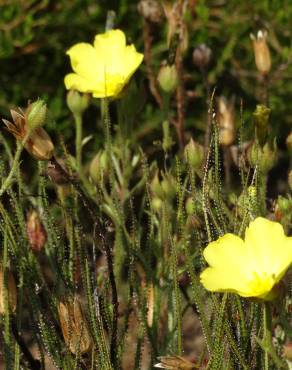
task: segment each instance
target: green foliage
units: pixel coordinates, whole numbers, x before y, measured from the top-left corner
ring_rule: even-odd
[[[7,369],[111,369],[151,369],[162,355],[165,362],[185,356],[202,369],[288,369],[288,362],[281,354],[291,341],[291,282],[288,276],[282,298],[274,304],[272,319],[269,306],[254,299],[244,299],[234,294],[208,293],[201,285],[199,275],[206,266],[201,252],[208,243],[229,232],[242,236],[249,221],[260,215],[280,221],[291,236],[292,205],[287,178],[292,165],[291,151],[286,150],[284,141],[291,126],[290,102],[292,87],[287,81],[291,73],[291,32],[289,26],[292,10],[291,2],[217,1],[184,1],[185,11],[181,20],[188,31],[188,48],[183,55],[179,49],[169,50],[166,38],[169,19],[156,26],[145,20],[131,1],[42,1],[3,1],[0,6],[0,110],[5,117],[10,107],[26,104],[29,99],[44,98],[54,117],[46,116],[46,129],[52,135],[58,157],[38,163],[23,150],[23,143],[19,139],[16,146],[8,135],[0,133],[0,239],[0,262],[4,272],[3,296],[4,312],[0,312],[0,353]],[[95,34],[104,30],[108,8],[116,10],[116,25],[124,30],[137,49],[145,51],[145,62],[119,100],[92,100],[90,107],[86,96],[82,110],[71,117],[66,103],[63,78],[70,68],[64,52],[74,43],[91,41]],[[267,80],[256,71],[249,34],[260,27],[268,28],[273,68]],[[178,74],[177,91],[162,92],[157,85],[158,66],[176,52],[175,68]],[[272,112],[264,134],[266,150],[260,147],[252,115],[259,103],[267,105]],[[200,66],[192,61],[192,53],[199,43],[206,43],[212,51],[211,63]],[[236,118],[229,112],[220,111],[217,99],[222,94],[235,97]],[[69,310],[69,324],[62,316],[60,303],[75,298],[81,303],[82,311]],[[15,312],[10,302],[9,273],[16,279],[17,305]],[[191,348],[186,344],[193,331],[185,327],[191,321],[196,331]],[[226,129],[233,141],[227,144],[221,140]],[[87,326],[90,348],[82,348]],[[30,219],[30,209],[36,210],[38,221]],[[184,148],[192,137],[190,144],[192,159]],[[269,150],[274,152],[273,161],[269,161]],[[264,163],[260,153],[268,153]]]

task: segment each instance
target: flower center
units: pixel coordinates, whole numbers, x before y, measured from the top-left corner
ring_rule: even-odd
[[[256,295],[261,294],[268,292],[272,289],[276,282],[276,277],[274,273],[270,274],[266,272],[259,273],[253,270],[252,275],[252,276],[249,282],[249,286],[250,288]]]

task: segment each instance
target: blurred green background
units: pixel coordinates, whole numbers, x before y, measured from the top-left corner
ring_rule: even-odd
[[[188,33],[188,48],[184,56],[185,76],[185,87],[193,94],[193,98],[188,101],[186,109],[186,127],[192,136],[201,140],[205,129],[206,113],[206,96],[201,72],[192,62],[192,52],[200,43],[204,43],[212,49],[212,57],[208,72],[208,78],[212,88],[216,87],[217,96],[223,94],[228,98],[235,97],[237,123],[239,122],[241,98],[243,102],[243,115],[249,126],[251,114],[260,99],[260,84],[257,80],[258,74],[255,65],[250,33],[255,33],[260,29],[266,29],[272,57],[272,68],[269,87],[269,104],[272,111],[271,126],[281,148],[292,125],[292,115],[291,102],[292,98],[291,35],[292,4],[290,0],[271,1],[237,0],[217,1],[189,0],[185,2],[188,7],[185,17]],[[0,111],[1,117],[8,117],[10,107],[25,106],[28,100],[33,100],[39,97],[45,99],[55,119],[47,129],[52,135],[61,134],[67,144],[75,138],[72,120],[65,102],[66,93],[63,82],[64,75],[70,71],[69,58],[64,54],[71,45],[81,41],[91,42],[96,34],[104,31],[107,11],[111,9],[116,12],[115,26],[122,29],[126,34],[130,42],[134,43],[139,51],[143,51],[143,18],[137,9],[138,2],[131,0],[112,1],[80,0],[75,1],[23,0],[16,1],[2,0],[0,7]],[[143,104],[135,123],[137,131],[143,129],[147,134],[147,143],[161,139],[161,114],[154,100],[150,95],[144,65],[136,76]],[[165,18],[160,24],[154,26],[152,54],[152,66],[156,74],[162,61],[167,57],[167,23]],[[96,129],[96,122],[92,120],[92,114],[85,117],[85,134],[93,134]]]

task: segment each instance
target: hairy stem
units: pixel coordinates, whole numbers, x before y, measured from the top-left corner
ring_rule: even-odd
[[[41,365],[39,360],[34,359],[30,351],[29,350],[21,337],[18,332],[16,323],[15,322],[13,318],[11,321],[11,329],[15,339],[19,346],[26,360],[29,365],[29,368],[32,370],[39,370],[41,369]]]
[[[79,183],[78,180],[69,174],[58,162],[54,156],[51,161],[55,167],[58,172],[74,187],[81,199],[87,210],[88,210],[91,217],[97,230],[96,234],[100,237],[102,245],[106,255],[110,282],[112,294],[113,315],[112,330],[110,353],[111,353],[111,361],[114,367],[117,363],[117,341],[118,319],[118,308],[119,304],[118,299],[116,282],[113,267],[113,262],[112,253],[109,245],[105,239],[105,233],[104,226],[101,222],[96,215],[97,214],[96,209],[97,205],[93,204],[91,200],[87,196],[84,192]]]
[[[29,131],[21,142],[17,141],[17,149],[14,158],[12,166],[9,174],[3,183],[0,190],[0,197],[5,193],[12,184],[14,180],[14,176],[16,175],[18,167],[21,154],[24,146],[28,139],[30,135]]]
[[[75,147],[76,151],[76,164],[77,172],[79,173],[82,167],[82,118],[81,114],[75,114],[74,117],[76,129]]]

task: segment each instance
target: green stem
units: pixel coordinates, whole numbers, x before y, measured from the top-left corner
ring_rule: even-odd
[[[17,149],[15,154],[13,163],[9,174],[3,183],[0,190],[0,197],[4,194],[14,181],[14,176],[16,175],[18,167],[21,154],[24,146],[28,139],[30,135],[30,133],[29,131],[21,142],[17,141]]]
[[[264,340],[266,344],[271,343],[272,336],[271,331],[271,321],[272,321],[270,305],[268,302],[265,302],[264,305]],[[267,349],[265,349],[264,360],[264,370],[269,370],[269,353]]]
[[[78,173],[81,171],[82,165],[82,118],[81,114],[75,114],[74,117],[76,128],[75,148],[76,150],[76,166]]]

